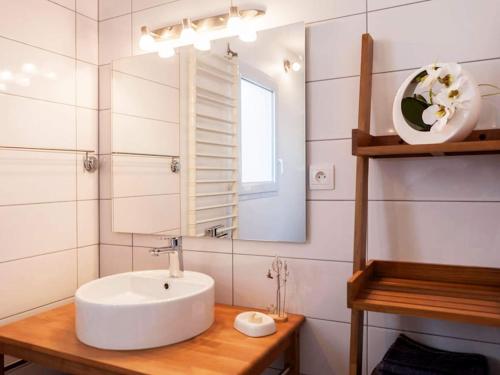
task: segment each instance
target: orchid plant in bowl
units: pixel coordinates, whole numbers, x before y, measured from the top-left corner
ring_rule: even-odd
[[[403,140],[410,144],[424,144],[463,140],[474,128],[479,118],[481,99],[478,87],[471,75],[456,63],[440,63],[426,66],[418,70],[408,77],[398,91],[393,106],[393,117],[396,130]]]

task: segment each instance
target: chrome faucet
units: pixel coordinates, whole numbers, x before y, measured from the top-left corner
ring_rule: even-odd
[[[166,247],[154,248],[149,251],[152,256],[158,256],[164,254],[169,254],[169,269],[170,277],[179,278],[183,277],[184,267],[182,246],[182,242],[181,238],[177,238],[169,238],[170,242],[170,245]]]

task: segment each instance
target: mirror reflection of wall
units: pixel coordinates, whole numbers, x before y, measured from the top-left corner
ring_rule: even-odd
[[[179,158],[179,67],[178,58],[162,59],[155,55],[149,54],[114,61],[112,65],[112,187],[113,231],[121,232],[180,235],[180,175],[172,171],[172,167]]]
[[[213,41],[211,51],[201,52],[191,47],[181,48],[176,56],[163,60],[156,54],[141,55],[113,62],[112,119],[113,230],[122,232],[244,239],[251,240],[305,242],[305,73],[304,60],[305,38],[303,23],[259,32],[257,42],[246,43],[234,38]],[[172,172],[172,161],[180,163],[180,171]]]
[[[245,43],[236,38],[214,42],[210,52],[190,51],[187,85],[181,84],[182,90],[187,86],[189,100],[188,113],[188,152],[190,160],[188,182],[189,191],[187,233],[192,236],[225,236],[239,239],[305,242],[305,117],[304,28],[303,23],[265,31],[254,44]],[[286,67],[290,61],[295,62],[295,70]]]

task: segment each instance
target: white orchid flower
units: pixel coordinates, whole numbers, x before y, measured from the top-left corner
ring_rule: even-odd
[[[429,125],[432,125],[431,129],[431,133],[439,133],[444,129],[447,124],[449,119],[453,116],[455,109],[454,107],[446,107],[442,105],[434,104],[424,110],[422,117],[423,122]]]
[[[441,68],[436,65],[430,65],[426,70],[426,75],[423,76],[418,83],[415,89],[415,94],[423,96],[429,98],[429,93],[434,85],[438,82],[438,79],[441,73]]]
[[[449,87],[457,81],[458,81],[462,71],[462,67],[456,63],[450,63],[442,66],[439,72],[437,80],[440,84],[446,86],[444,87]]]
[[[452,84],[447,87],[445,87],[436,95],[434,99],[434,103],[447,107],[459,108],[463,107],[465,103],[471,100],[473,96],[473,89],[469,80],[465,77],[462,76],[457,78]]]

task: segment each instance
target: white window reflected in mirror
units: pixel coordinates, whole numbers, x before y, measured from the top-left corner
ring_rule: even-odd
[[[251,199],[253,194],[273,192],[279,190],[276,171],[276,105],[278,98],[277,86],[272,79],[260,71],[248,66],[241,66],[240,75],[240,175],[240,196],[244,199]]]

